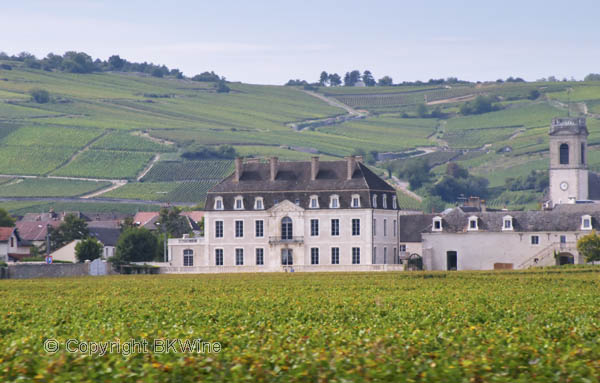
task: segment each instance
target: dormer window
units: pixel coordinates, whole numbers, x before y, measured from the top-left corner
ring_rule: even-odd
[[[477,231],[478,229],[478,217],[474,216],[471,216],[470,218],[469,216],[468,231]]]
[[[235,197],[234,204],[234,209],[237,210],[242,210],[244,209],[243,198],[242,196],[237,196],[239,197]]]
[[[372,206],[373,208],[377,208],[377,195],[373,195],[372,200]]]
[[[382,206],[384,209],[387,208],[387,196],[385,193],[383,196]]]
[[[319,208],[318,196],[314,195],[310,197],[310,208],[314,208],[313,209]]]
[[[513,217],[509,215],[503,217],[503,221],[502,230],[505,231],[512,231],[513,229]]]
[[[337,195],[332,195],[330,198],[330,208],[339,208],[339,196]]]
[[[442,231],[442,218],[440,217],[435,217],[434,216],[433,221],[432,231]]]
[[[264,208],[264,204],[263,197],[257,197],[255,198],[254,209],[257,210],[263,210]]]
[[[584,230],[591,230],[592,228],[592,219],[590,215],[583,215],[581,221],[581,229]]]
[[[397,207],[397,196],[393,196],[392,199],[392,203],[393,209],[395,209],[396,211]]]
[[[223,198],[219,196],[220,197],[215,197],[214,209],[217,210],[222,210],[224,209],[223,202]]]
[[[352,195],[352,202],[351,206],[354,208],[360,208],[360,196],[358,195]]]

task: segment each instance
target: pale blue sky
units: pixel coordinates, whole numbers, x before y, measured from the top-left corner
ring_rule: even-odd
[[[79,50],[104,59],[114,53],[133,61],[147,61],[180,68],[187,76],[206,70],[213,70],[233,81],[268,84],[281,84],[293,77],[316,81],[321,70],[342,73],[354,69],[370,69],[377,78],[390,74],[396,82],[453,76],[473,81],[520,76],[528,80],[549,76],[581,78],[591,72],[600,72],[600,0],[408,1],[260,1],[149,1],[22,0],[2,2],[0,14],[0,51],[14,54],[25,50],[42,57],[49,52],[62,53],[67,50]]]

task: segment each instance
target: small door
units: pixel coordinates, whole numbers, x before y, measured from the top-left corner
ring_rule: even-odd
[[[457,269],[457,252],[455,251],[448,251],[447,254],[447,270],[452,271],[458,270]]]

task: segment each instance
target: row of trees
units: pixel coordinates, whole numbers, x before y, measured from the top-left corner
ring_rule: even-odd
[[[140,63],[136,62],[131,62],[117,55],[112,55],[106,60],[94,59],[85,52],[68,51],[61,56],[50,52],[45,58],[39,59],[33,54],[26,52],[22,52],[17,55],[10,56],[4,52],[0,52],[0,60],[22,62],[26,67],[34,69],[40,69],[48,71],[60,71],[72,73],[80,73],[84,74],[89,73],[110,71],[146,73],[156,77],[171,76],[180,79],[184,78],[183,72],[176,68],[171,69],[164,65],[158,65],[151,63],[144,62]],[[193,76],[191,80],[198,81],[216,82],[217,86],[217,91],[226,92],[230,89],[225,90],[225,78],[218,75],[212,72],[206,72]],[[9,64],[3,63],[2,69],[10,70],[12,68]]]

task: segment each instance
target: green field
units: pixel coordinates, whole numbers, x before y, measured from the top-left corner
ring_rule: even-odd
[[[359,381],[428,382],[597,382],[600,365],[598,267],[573,268],[518,272],[449,272],[274,274],[120,276],[25,280],[1,280],[0,321],[0,381],[87,382],[354,382]],[[114,352],[67,352],[65,343],[76,347],[83,342],[149,342],[148,350],[130,349],[131,355]],[[180,346],[162,354],[153,344],[167,339],[193,342],[196,338],[221,347],[210,353],[181,352]],[[46,352],[42,345],[49,340],[57,340],[58,352]]]
[[[84,181],[76,180],[67,180],[47,178],[37,178],[35,179],[13,179],[12,182],[0,184],[0,197],[48,197],[71,196],[78,196],[92,192],[110,186],[109,182]]]
[[[134,178],[142,171],[153,156],[154,154],[143,152],[110,151],[106,150],[87,150],[78,155],[72,162],[52,173],[52,175],[61,176],[104,178],[131,179]]]

